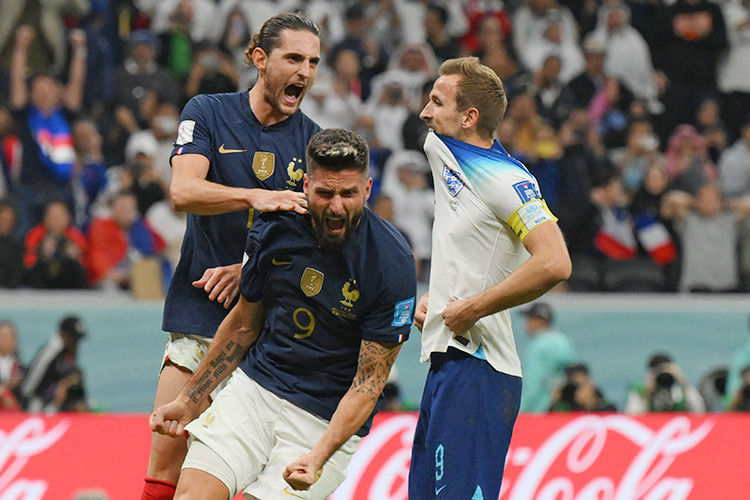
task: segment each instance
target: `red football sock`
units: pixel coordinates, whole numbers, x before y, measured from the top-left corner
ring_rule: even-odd
[[[173,500],[176,488],[175,484],[165,481],[150,478],[146,477],[145,480],[145,485],[142,493],[141,500]]]

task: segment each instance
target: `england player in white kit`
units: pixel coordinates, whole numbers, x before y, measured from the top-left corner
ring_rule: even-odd
[[[424,145],[433,175],[436,199],[432,261],[429,290],[417,306],[415,324],[422,329],[422,361],[431,363],[422,401],[413,450],[409,484],[410,500],[437,499],[495,500],[499,496],[503,467],[520,402],[521,369],[512,332],[509,308],[535,299],[569,276],[571,267],[567,249],[555,219],[541,196],[536,179],[493,138],[507,104],[501,80],[475,57],[445,61],[421,116],[432,130]]]

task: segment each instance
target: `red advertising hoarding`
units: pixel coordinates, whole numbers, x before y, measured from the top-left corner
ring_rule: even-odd
[[[518,420],[508,458],[500,500],[729,500],[750,498],[750,475],[747,471],[750,442],[750,416],[728,414],[703,416],[676,414],[655,414],[639,417],[587,414],[568,415],[559,414],[540,416],[521,415]],[[0,500],[73,500],[80,491],[100,490],[110,500],[131,500],[139,497],[146,465],[150,438],[145,416],[79,415],[42,416],[18,414],[0,416]],[[362,441],[349,469],[349,477],[330,500],[406,500],[410,450],[416,419],[415,413],[380,414],[370,435]]]

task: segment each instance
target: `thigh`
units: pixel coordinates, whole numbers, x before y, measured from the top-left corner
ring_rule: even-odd
[[[321,475],[317,482],[307,491],[298,491],[291,488],[284,480],[282,475],[287,465],[303,455],[308,453],[328,428],[329,422],[314,415],[284,400],[283,410],[279,415],[273,433],[274,445],[271,451],[267,464],[255,482],[245,489],[246,498],[264,500],[295,498],[306,500],[326,500],[346,478],[346,469],[360,441],[359,436],[353,436],[342,445],[328,460],[323,466]]]
[[[425,442],[425,456],[433,458],[434,484],[434,496],[427,498],[454,499],[467,499],[476,498],[493,499],[498,497],[504,469],[504,465],[520,403],[521,379],[497,372],[485,361],[468,356],[445,363],[435,375],[439,381],[434,397]]]
[[[211,462],[214,456],[219,456],[231,473],[221,473],[219,479],[224,482],[232,497],[242,490],[245,486],[255,481],[267,462],[273,444],[271,430],[280,410],[274,406],[275,402],[258,391],[258,387],[242,370],[237,370],[232,375],[226,387],[221,391],[208,409],[186,427],[190,437],[188,441],[188,452],[182,467],[183,471],[192,468],[214,474],[224,466]],[[212,453],[205,457],[204,448],[209,449]]]
[[[230,498],[230,494],[228,489],[224,482],[219,479],[215,473],[211,473],[197,469],[189,468],[182,471],[175,493],[174,500],[226,500]],[[219,461],[219,456],[215,458]]]

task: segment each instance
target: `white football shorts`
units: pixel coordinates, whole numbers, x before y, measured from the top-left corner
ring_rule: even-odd
[[[282,474],[287,465],[310,451],[328,427],[329,422],[276,395],[261,386],[237,368],[228,383],[208,409],[186,427],[189,434],[188,453],[182,467],[201,470],[213,475],[227,486],[231,498],[244,489],[244,497],[253,500],[289,500],[295,498],[306,500],[326,500],[345,479],[347,466],[361,439],[355,435],[343,444],[329,459],[323,467],[319,480],[307,491],[296,491],[284,481]]]
[[[190,334],[170,333],[166,344],[162,363],[160,369],[160,374],[168,360],[178,366],[186,369],[194,373],[207,352],[211,342],[212,338],[198,335]],[[212,401],[221,389],[227,384],[229,377],[227,377],[210,394]]]

